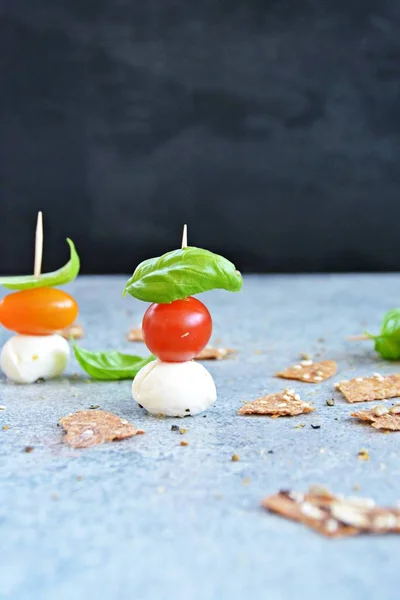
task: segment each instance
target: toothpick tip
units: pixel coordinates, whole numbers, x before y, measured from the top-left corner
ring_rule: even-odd
[[[187,224],[184,224],[183,228],[182,243],[181,247],[184,248],[188,247],[187,246]]]

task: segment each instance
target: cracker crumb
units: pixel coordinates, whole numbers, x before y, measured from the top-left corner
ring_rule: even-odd
[[[387,433],[391,431],[400,431],[400,414],[391,412],[394,407],[388,411],[385,407],[374,407],[369,410],[358,411],[351,414],[352,417],[366,422],[376,429],[381,430]]]
[[[370,456],[367,449],[362,449],[358,451],[358,456],[359,460],[366,461],[370,460]]]
[[[287,379],[292,379],[312,383],[318,383],[326,380],[335,375],[337,371],[337,365],[335,361],[329,360],[317,362],[313,362],[310,360],[305,360],[299,365],[295,365],[276,373],[276,377]]]
[[[84,330],[82,325],[77,323],[76,323],[64,329],[60,334],[63,337],[68,340],[72,337],[74,339],[80,339],[84,337]]]
[[[24,448],[24,452],[26,453],[30,453],[34,451],[34,447],[32,446],[27,446]]]
[[[319,486],[311,486],[306,494],[299,492],[285,490],[264,499],[261,505],[270,512],[278,514],[288,519],[301,523],[330,538],[337,538],[372,533],[400,533],[400,508],[387,508],[377,507],[372,499],[359,497],[345,497],[333,494],[326,488]]]
[[[349,403],[383,400],[393,398],[400,396],[400,374],[393,374],[380,379],[374,376],[354,379],[349,381],[343,381],[338,384],[338,389]]]
[[[0,405],[0,411],[2,411],[6,410],[6,406],[2,405]]]
[[[186,433],[187,433],[188,430],[185,428],[179,428],[179,432],[182,436],[183,435]]]
[[[9,430],[10,428],[11,427],[7,424],[6,424],[1,428],[4,430]]]
[[[233,454],[231,458],[232,462],[236,462],[240,461],[240,457],[237,453]]]
[[[130,328],[127,334],[127,340],[131,342],[144,342],[144,338],[142,328],[141,326]]]
[[[233,349],[229,348],[217,348],[210,346],[206,346],[198,355],[195,360],[220,360],[224,359],[233,354],[237,352]]]
[[[183,440],[180,442],[180,446],[188,446],[189,444],[190,443],[185,440]]]
[[[106,442],[120,440],[140,434],[145,432],[138,429],[127,421],[113,414],[103,410],[82,410],[62,418],[58,421],[66,433],[63,440],[66,444],[76,448],[85,448]]]
[[[299,399],[295,399],[294,396],[288,395],[287,390],[282,390],[284,392],[272,394],[258,398],[251,402],[246,403],[239,409],[238,414],[241,415],[267,415],[275,418],[283,416],[294,416],[311,412],[315,410],[312,405]]]

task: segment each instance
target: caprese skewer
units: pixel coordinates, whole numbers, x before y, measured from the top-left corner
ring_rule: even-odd
[[[5,328],[15,333],[2,348],[0,355],[0,366],[7,379],[15,383],[28,384],[41,379],[53,378],[62,374],[67,366],[70,353],[69,344],[59,333],[74,322],[78,314],[78,305],[74,298],[64,291],[53,287],[71,282],[79,274],[80,262],[72,241],[68,239],[71,256],[69,262],[59,270],[51,273],[41,274],[43,239],[43,226],[42,213],[39,211],[36,230],[34,272],[33,276],[0,277],[0,285],[15,291],[5,296],[0,302],[0,324]]]

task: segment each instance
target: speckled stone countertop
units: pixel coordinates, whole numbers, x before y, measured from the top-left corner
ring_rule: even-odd
[[[261,498],[282,488],[303,490],[310,484],[321,483],[338,493],[366,495],[387,506],[400,501],[400,433],[384,434],[348,418],[353,409],[332,389],[336,380],[375,373],[389,374],[400,370],[400,365],[381,361],[369,342],[351,343],[343,338],[367,328],[377,330],[384,312],[400,304],[400,275],[326,275],[304,276],[246,277],[243,293],[212,292],[203,296],[213,315],[217,343],[240,350],[236,358],[206,363],[217,384],[219,397],[216,405],[203,416],[183,420],[151,418],[131,400],[131,382],[89,382],[73,360],[64,379],[23,387],[0,382],[0,404],[7,408],[0,412],[0,600],[132,600],[236,600],[247,598],[254,600],[355,600],[398,600],[400,536],[370,536],[330,541],[303,527],[267,513],[260,508]],[[86,334],[80,345],[90,349],[117,349],[145,354],[144,345],[128,343],[124,337],[129,327],[139,323],[145,306],[129,298],[121,298],[124,277],[83,277],[68,287],[79,303]],[[317,407],[317,412],[294,418],[239,417],[236,413],[242,401],[284,388],[286,383],[273,377],[275,371],[298,361],[301,352],[338,361],[339,373],[318,387],[295,381],[289,385]],[[84,450],[72,450],[64,445],[57,421],[61,416],[96,404],[128,419],[147,431],[145,435]],[[179,446],[183,436],[170,430],[175,423],[186,428],[187,447]],[[369,451],[370,461],[359,461],[357,454],[362,447]],[[335,407],[325,405],[330,396],[336,399]],[[240,462],[231,462],[232,453],[240,454]],[[31,453],[23,452],[26,445],[35,447]],[[9,335],[3,329],[1,343]]]

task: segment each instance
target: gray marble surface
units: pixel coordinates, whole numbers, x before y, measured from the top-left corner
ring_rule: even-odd
[[[240,351],[236,359],[207,364],[216,382],[219,395],[218,403],[204,416],[182,420],[151,418],[131,400],[130,382],[89,382],[73,360],[63,380],[23,387],[0,382],[0,404],[7,408],[0,412],[0,600],[78,600],[92,597],[98,600],[168,600],[311,599],[338,600],[390,600],[398,598],[400,537],[362,537],[337,541],[325,539],[300,526],[264,512],[259,506],[263,497],[282,488],[304,489],[313,482],[327,485],[337,492],[355,494],[354,489],[389,506],[400,501],[400,434],[385,435],[348,418],[353,409],[332,389],[335,381],[378,371],[385,375],[399,370],[399,364],[380,361],[369,342],[351,343],[343,339],[368,327],[376,331],[384,312],[400,303],[400,275],[328,275],[308,276],[246,277],[243,293],[212,292],[203,296],[213,315],[215,338]],[[145,305],[121,296],[124,277],[82,278],[68,288],[78,299],[87,336],[80,343],[90,349],[115,348],[145,354],[145,346],[125,341],[126,330],[140,321]],[[338,361],[338,376],[317,387],[298,382],[290,386],[318,407],[315,413],[290,419],[248,418],[236,416],[242,400],[282,389],[285,383],[273,377],[275,371],[298,360],[301,352]],[[85,450],[73,450],[63,445],[57,421],[62,415],[95,404],[125,417],[146,430],[146,435]],[[188,447],[180,447],[181,435],[170,430],[175,422],[187,429]],[[370,461],[358,461],[357,452],[364,447],[370,452]],[[337,400],[332,408],[325,404],[330,396]],[[232,453],[240,454],[240,462],[231,462]],[[23,452],[26,445],[35,447],[32,453]],[[2,344],[9,332],[1,331]]]

